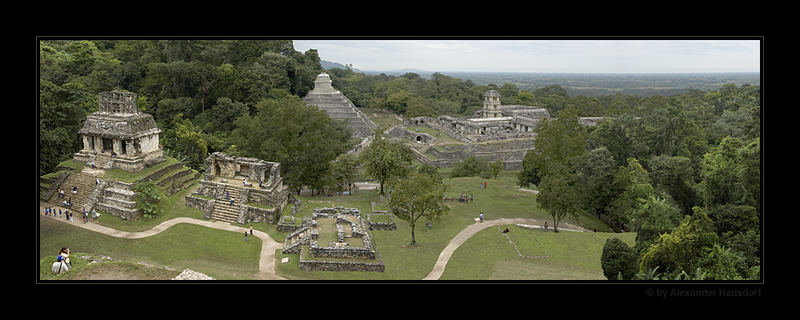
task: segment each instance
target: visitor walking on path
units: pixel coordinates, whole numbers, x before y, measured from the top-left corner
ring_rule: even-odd
[[[250,235],[253,236],[253,227],[251,224],[250,229]]]

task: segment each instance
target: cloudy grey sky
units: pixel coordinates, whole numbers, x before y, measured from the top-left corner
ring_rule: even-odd
[[[756,40],[293,40],[295,50],[303,52],[309,49],[317,49],[321,59],[344,64],[352,64],[355,69],[383,71],[412,68],[429,71],[514,72],[559,73],[702,73],[725,72],[760,72],[760,42]]]

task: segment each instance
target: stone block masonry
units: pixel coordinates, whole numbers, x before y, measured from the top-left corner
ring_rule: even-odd
[[[100,92],[98,96],[98,111],[88,115],[82,127],[78,132],[82,138],[82,149],[73,155],[75,160],[85,163],[97,159],[99,163],[101,158],[106,165],[97,167],[108,169],[115,168],[134,173],[154,164],[165,160],[159,141],[159,135],[161,131],[151,115],[139,111],[135,104],[137,94],[126,92],[111,91],[113,92]],[[105,158],[97,155],[111,155],[112,151],[116,155],[112,161],[105,162]]]
[[[301,227],[287,235],[284,245],[283,253],[299,253],[299,266],[302,270],[311,271],[364,271],[381,272],[385,271],[385,267],[373,241],[366,222],[362,219],[358,209],[352,208],[336,207],[332,208],[318,208],[312,213],[312,217],[304,221]],[[323,224],[317,222],[322,219],[330,219],[335,225],[335,229],[326,231],[327,233],[335,232],[335,239],[328,233],[325,238],[332,242],[319,243],[320,231],[318,226]],[[330,226],[331,221],[324,224]]]

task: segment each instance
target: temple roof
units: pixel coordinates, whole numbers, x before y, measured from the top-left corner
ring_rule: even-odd
[[[136,97],[135,93],[113,91],[99,93],[98,102],[99,106],[98,111],[88,115],[83,127],[78,132],[78,134],[125,140],[133,139],[148,135],[157,134],[161,132],[151,115],[138,110],[135,105]]]

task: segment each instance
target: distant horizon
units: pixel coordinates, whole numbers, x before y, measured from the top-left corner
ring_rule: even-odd
[[[408,69],[408,72],[414,73],[418,72],[435,73],[439,73],[443,74],[450,73],[490,73],[513,74],[545,74],[552,75],[550,74],[558,75],[562,74],[569,75],[651,75],[680,75],[703,74],[760,74],[760,72],[748,72],[744,71],[740,72],[644,72],[640,73],[632,72],[607,72],[603,73],[591,72],[519,72],[497,71],[447,71],[425,70]],[[394,70],[357,70],[361,72],[369,72],[373,73],[378,72],[384,73],[389,72],[402,72],[407,70],[402,69]]]
[[[412,73],[422,72],[429,73],[440,73],[444,74],[451,73],[484,73],[489,74],[493,73],[510,74],[536,74],[559,75],[563,74],[568,75],[651,75],[681,75],[704,74],[760,74],[760,71],[743,71],[721,72],[618,72],[614,73],[610,72],[603,73],[583,72],[545,72],[527,71],[523,72],[517,71],[450,71],[426,70],[411,68],[406,68],[390,70],[364,70],[357,68],[351,68],[357,72],[380,73],[401,73],[399,72]],[[334,64],[345,65],[338,62],[321,59],[323,61]]]
[[[295,49],[302,52],[315,48],[322,60],[351,65],[355,69],[366,71],[391,71],[413,69],[444,73],[454,72],[578,74],[668,74],[761,73],[761,40],[666,40],[293,40]]]

